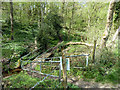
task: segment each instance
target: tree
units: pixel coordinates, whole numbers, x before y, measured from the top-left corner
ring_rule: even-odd
[[[61,38],[60,32],[62,28],[63,27],[59,24],[63,21],[62,18],[63,17],[56,15],[51,16],[53,17],[53,22],[52,23],[55,30],[58,38],[60,42],[61,40],[62,42],[62,36]]]
[[[11,40],[14,40],[13,33],[14,29],[13,31],[13,4],[12,0],[10,2],[10,12],[11,24]]]
[[[69,35],[71,31],[72,26],[71,28],[73,21],[74,12],[75,6],[75,2],[73,2],[72,7],[72,14],[69,26],[69,33],[68,31]]]
[[[49,13],[48,11],[44,17],[44,20],[40,23],[42,23],[42,26],[39,30],[39,32],[37,38],[38,41],[40,46],[41,47],[46,50],[46,49],[50,47],[51,43],[54,43],[52,42],[57,40],[62,41],[62,39],[61,32],[62,28],[61,24],[63,20],[61,16],[57,13],[59,9],[58,8],[55,4],[51,3],[49,7],[50,7]]]
[[[114,27],[115,31],[119,26],[120,20],[120,0],[117,2],[116,3],[115,8],[115,12],[114,15],[115,13],[114,18]]]
[[[107,22],[106,25],[105,30],[102,37],[101,44],[100,48],[102,49],[106,47],[106,43],[109,37],[112,25],[113,19],[113,15],[114,11],[115,3],[116,0],[111,0],[109,6],[107,18]]]
[[[56,4],[52,4],[51,3],[52,7],[50,11],[46,16],[46,18],[45,22],[52,27],[53,27],[55,34],[56,36],[57,34],[57,38],[60,40],[58,41],[62,41],[62,37],[60,33],[60,32],[62,28],[61,23],[63,23],[63,17],[58,14],[58,10],[59,10],[57,6],[54,5]]]

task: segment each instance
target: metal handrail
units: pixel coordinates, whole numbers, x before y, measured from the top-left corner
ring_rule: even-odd
[[[89,56],[91,54],[83,54],[79,55],[75,55],[66,56],[64,57],[68,57],[66,58],[71,57],[83,56]]]
[[[36,87],[39,83],[44,81],[49,75],[50,77],[50,74],[54,72],[54,71],[57,67],[52,71],[52,72],[45,77],[44,78],[44,79],[38,82],[31,88],[29,89],[31,90]],[[61,67],[59,66],[58,66],[59,68]]]
[[[41,54],[36,57],[37,58],[41,56],[49,51],[53,48],[55,47],[52,47],[50,48]],[[61,45],[58,45],[59,48],[64,41],[59,44]]]
[[[23,58],[28,56],[32,53],[40,49],[41,49],[41,47],[37,49],[35,49],[31,52],[30,52],[24,56],[21,57],[22,60]]]
[[[59,74],[59,81],[62,81],[60,80],[61,78],[61,67],[62,69],[61,65],[61,61],[62,59],[61,58],[63,57],[53,57],[51,58],[38,58],[39,60],[46,59],[60,58],[60,60],[58,61],[27,61],[29,60],[25,61],[21,61],[24,62],[30,62],[30,64],[33,63],[40,63],[40,66],[41,64],[42,63],[60,63],[59,66],[59,71],[60,69]],[[43,77],[45,78],[35,84],[31,89],[30,87],[30,90],[36,87],[39,83],[44,81],[48,76],[57,77],[58,76],[51,75],[51,73],[53,73],[55,69],[56,71],[57,66],[52,72],[51,70],[50,74],[43,73],[41,71],[41,65],[40,67],[40,72],[31,70],[25,69],[22,67],[23,66],[23,62],[21,65],[22,69],[23,68],[23,70],[31,71],[32,72],[38,72],[36,73],[47,75],[46,77]],[[88,66],[88,56],[91,54],[80,54],[82,55],[77,55],[65,56],[66,58],[71,57],[84,56],[86,56],[86,66]],[[82,68],[82,67],[74,67],[77,68]],[[30,66],[32,67],[31,64]],[[86,67],[83,67],[83,69],[84,68]],[[30,69],[32,69],[31,67]],[[60,84],[60,83],[59,82],[59,84]]]

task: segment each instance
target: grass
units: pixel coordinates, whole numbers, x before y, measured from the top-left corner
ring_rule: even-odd
[[[8,82],[6,87],[4,88],[30,88],[31,87],[39,81],[39,79],[37,78],[33,78],[26,73],[25,71],[25,73],[21,72],[19,74],[13,75],[8,78],[4,79],[3,78],[3,82]]]
[[[35,78],[28,75],[27,72],[22,72],[24,71],[20,72],[19,74],[15,74],[9,77],[4,79],[3,77],[4,87],[5,88],[29,88],[33,87],[36,83],[40,81],[40,78]],[[45,79],[45,80],[35,87],[35,88],[63,88],[61,84],[59,85],[61,86],[57,87],[57,86],[59,83],[58,79]],[[71,88],[78,88],[78,87],[72,84],[68,83],[68,86]]]
[[[51,73],[54,70],[54,72],[52,73],[52,75],[59,76],[59,69],[54,69],[54,68],[52,68],[52,66],[56,66],[55,64],[51,65],[50,63],[45,63],[41,65],[41,71],[42,73],[46,73],[47,74]],[[38,65],[35,68],[36,71],[40,71],[40,65]],[[45,65],[45,67],[42,66],[42,65]],[[51,65],[51,66],[50,65]]]
[[[99,62],[94,65],[90,66],[89,66],[84,69],[73,69],[74,64],[75,64],[79,65],[77,63],[73,63],[75,62],[79,62],[74,60],[76,60],[80,58],[74,59],[71,60],[73,61],[71,64],[71,69],[68,73],[68,77],[71,76],[75,77],[80,76],[80,78],[82,78],[89,81],[94,79],[96,82],[109,83],[118,84],[120,80],[120,78],[117,76],[120,76],[120,70],[119,66],[118,59],[119,54],[115,48],[112,52],[110,51],[104,51],[102,55],[102,57],[98,58],[96,57],[98,61]],[[33,78],[28,75],[25,73],[21,72],[20,74],[14,76],[14,75],[4,81],[10,82],[10,84],[6,87],[15,88],[21,88],[19,87],[27,88],[32,87],[35,83],[39,81],[41,79],[35,78]],[[57,82],[46,80],[44,83],[40,84],[41,85],[37,87],[47,87],[49,86],[50,88],[55,87],[56,84],[55,83]],[[47,63],[45,64],[47,68],[48,69],[43,69],[42,72],[45,73],[49,74],[51,71],[53,69],[46,65],[48,64],[49,63]],[[51,75],[57,75],[58,77],[59,73],[59,70],[55,70],[55,72]],[[75,47],[73,48],[68,52],[72,52],[81,47]],[[35,68],[38,72],[40,70],[40,66],[39,65]],[[92,64],[90,61],[89,64]],[[73,49],[76,48],[77,48],[77,49]],[[73,87],[75,86],[70,86]],[[83,59],[82,57],[81,59]],[[54,66],[53,64],[52,66]],[[81,48],[82,50],[82,47]],[[54,86],[51,86],[52,85]]]
[[[117,49],[113,49],[112,51],[105,51],[101,53],[103,53],[101,57],[97,57],[98,53],[99,50],[96,51],[96,61],[98,61],[98,63],[94,65],[86,67],[85,69],[73,69],[72,67],[76,65],[79,66],[84,66],[84,64],[86,62],[77,61],[77,59],[79,59],[83,60],[85,58],[72,58],[71,67],[70,73],[68,73],[68,76],[72,76],[71,75],[75,77],[78,76],[80,76],[80,78],[84,78],[87,80],[93,79],[97,82],[101,82],[110,83],[108,82],[117,83],[115,84],[120,83],[120,78],[117,76],[120,76],[120,70],[118,61],[118,57],[120,56]],[[33,43],[33,37],[30,30],[29,31],[29,32],[22,30],[15,30],[16,32],[15,38],[16,37],[14,41],[6,41],[8,40],[3,41],[4,46],[3,47],[2,53],[4,57],[8,57],[9,58],[13,57],[12,59],[12,63],[15,63],[18,59],[18,57],[27,53],[30,51],[30,49],[26,49],[24,48],[28,45],[27,44]],[[7,79],[8,83],[9,81],[10,83],[11,84],[6,87],[14,87],[18,88],[22,87],[27,88],[32,87],[35,83],[39,81],[39,79],[37,78],[33,78],[26,74],[21,72],[20,74],[14,76],[14,75]],[[85,46],[79,45],[70,45],[70,49],[67,53],[68,55],[70,54],[74,55],[72,54],[90,53],[89,54],[93,51],[90,50],[92,49]],[[43,69],[42,72],[44,73],[49,73],[53,69],[46,65],[47,69]],[[56,44],[57,44],[58,40],[55,40],[51,41],[50,47]],[[61,54],[57,52],[59,51],[54,51],[54,56],[61,56]],[[55,71],[53,74],[58,76],[59,74],[59,70],[55,70]],[[40,66],[39,65],[35,68],[38,72],[40,70]],[[89,64],[94,64],[90,62],[91,58],[89,58],[89,59]],[[62,45],[68,42],[70,42],[66,40]],[[26,37],[30,38],[29,39],[28,41],[28,38],[26,43],[25,40],[26,42]],[[45,84],[43,84],[43,87],[48,86]],[[49,79],[46,83],[50,83]],[[72,40],[75,41],[81,41],[79,40]],[[27,34],[27,33],[29,33],[28,37]],[[9,66],[13,68],[11,65]],[[32,57],[31,55],[29,58]],[[83,64],[81,64],[82,62]],[[7,66],[6,68],[8,68]],[[7,39],[7,36],[6,37]],[[21,38],[18,38],[19,37]],[[32,51],[32,48],[31,50]]]
[[[73,58],[71,59],[71,63],[69,64],[71,64],[70,68],[71,66],[70,74],[68,74],[68,76],[72,76],[74,77],[81,76],[79,77],[87,80],[93,80],[97,82],[108,83],[116,84],[120,83],[120,77],[119,79],[120,73],[119,63],[118,60],[119,56],[118,49],[116,48],[112,49],[111,51],[111,49],[103,51],[101,57],[96,56],[96,64],[94,64],[91,62],[91,58],[89,56],[89,66],[84,69],[73,69],[73,68],[76,64],[79,65],[80,65],[79,63],[83,63],[79,61],[78,63],[78,60],[76,60],[80,58]],[[76,51],[80,50],[81,53],[81,51],[86,52],[87,50],[90,51],[86,48],[78,45],[74,46],[70,46],[71,48],[68,52],[67,54],[76,52]],[[98,48],[96,52],[98,56],[98,53],[99,55]],[[81,59],[83,60],[82,57]]]
[[[72,69],[73,65],[71,62],[71,67],[70,71],[67,71],[68,78],[69,76],[76,77],[81,76],[78,78],[81,78],[87,81],[93,80],[97,82],[106,83],[111,83],[116,84],[120,83],[120,78],[117,76],[120,76],[120,72],[119,63],[117,63],[117,59],[118,59],[117,57],[119,53],[117,53],[114,49],[114,52],[110,53],[112,52],[104,52],[102,57],[99,59],[99,63],[96,64],[91,66],[91,65],[83,69]],[[39,81],[40,81],[40,78],[34,78],[30,76],[25,72],[22,72],[16,75],[13,75],[10,77],[6,79],[4,79],[2,80],[6,83],[6,87],[9,88],[29,88],[33,86]],[[59,83],[57,79],[56,80],[50,79],[46,79],[45,81],[41,83],[37,86],[35,87],[38,88],[55,88]],[[51,73],[52,68],[51,68],[47,66],[51,64],[45,63],[46,67],[48,67],[48,69],[43,69],[42,72],[45,73],[49,74],[50,71]],[[79,87],[72,84],[68,83],[68,86],[71,88],[77,88]],[[59,70],[55,70],[55,72],[51,74],[54,75],[58,76],[59,74]],[[37,67],[35,68],[38,72],[40,70],[40,66],[38,64]],[[62,88],[62,85],[59,87]],[[91,63],[92,62],[88,63],[91,64]],[[54,66],[53,64],[52,66]]]

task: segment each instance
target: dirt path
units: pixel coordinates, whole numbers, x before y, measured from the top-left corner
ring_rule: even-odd
[[[69,77],[67,81],[68,81],[68,82],[78,86],[80,88],[117,88],[115,89],[120,90],[120,84],[115,85],[108,83],[105,84],[99,83],[93,81],[87,82],[89,81],[84,81],[83,79],[73,78],[69,79]]]
[[[67,82],[75,85],[79,87],[80,88],[115,88],[115,90],[120,90],[120,84],[118,84],[114,85],[110,83],[106,83],[104,84],[96,82],[92,80],[88,82],[89,81],[84,81],[83,79],[79,79],[75,77],[73,78],[69,78],[68,77]],[[40,78],[40,74],[35,73],[32,74],[33,76],[34,77]],[[46,79],[58,79],[59,81],[59,78],[58,77],[54,78],[56,77],[50,77],[50,76]],[[47,75],[42,75],[41,74],[42,78],[46,76]],[[28,72],[29,75],[32,75],[30,74],[32,73]],[[63,79],[60,80],[63,81]]]

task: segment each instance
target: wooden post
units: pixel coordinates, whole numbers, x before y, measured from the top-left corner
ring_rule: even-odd
[[[62,61],[63,73],[63,83],[62,83],[64,90],[66,90],[67,86],[67,78],[66,65],[66,59],[63,51],[64,47],[61,48],[62,54]]]
[[[93,49],[92,60],[94,64],[95,62],[95,55],[96,45],[96,41],[98,40],[94,40],[94,45]]]

